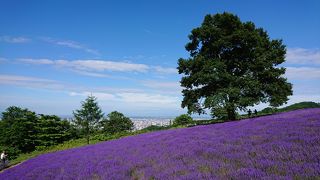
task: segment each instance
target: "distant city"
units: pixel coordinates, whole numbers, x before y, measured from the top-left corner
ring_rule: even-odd
[[[176,117],[129,117],[132,121],[134,124],[134,131],[143,129],[152,125],[161,126],[167,126],[171,124],[175,118]],[[194,118],[194,120],[201,120],[210,119],[210,117],[209,116],[205,117],[197,116],[192,118]],[[66,119],[70,121],[73,119],[73,116],[69,116],[68,115],[64,116],[59,116],[63,119]]]

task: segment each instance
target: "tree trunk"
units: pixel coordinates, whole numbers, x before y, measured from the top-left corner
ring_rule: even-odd
[[[89,138],[90,134],[89,129],[89,124],[86,128],[87,134],[86,132],[87,136],[86,138],[87,140],[87,144],[89,144]]]
[[[228,120],[233,121],[231,120],[236,120],[236,114],[234,105],[233,104],[228,107],[227,108]]]

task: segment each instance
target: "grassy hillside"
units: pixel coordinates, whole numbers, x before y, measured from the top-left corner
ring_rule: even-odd
[[[21,154],[15,159],[10,161],[10,166],[17,164],[26,160],[37,156],[43,154],[72,148],[87,145],[85,139],[75,139],[77,140],[72,140],[53,146],[47,147],[41,150],[37,150],[30,153],[25,154]],[[92,139],[91,144],[95,144],[99,142],[104,141],[121,138],[122,137],[140,134],[153,131],[163,130],[175,128],[177,127],[165,127],[155,126],[151,126],[146,128],[145,129],[134,132],[126,132],[118,133],[114,135],[98,135],[91,137]],[[258,111],[258,116],[268,115],[273,114],[278,112],[282,112],[306,108],[315,108],[320,107],[320,103],[308,102],[300,102],[302,103],[297,103],[283,108],[281,109],[277,109],[267,108],[259,112]],[[204,125],[220,123],[221,123],[225,122],[222,120],[198,120],[193,123],[188,125],[190,128],[191,126]],[[247,118],[247,115],[243,115],[239,118],[243,119]]]
[[[299,102],[301,103],[296,103],[280,109],[279,110],[283,112],[288,111],[296,110],[298,109],[313,108],[320,108],[320,104],[319,103],[311,102]]]
[[[25,162],[20,165],[7,170],[0,174],[0,179],[14,179],[18,178],[31,179],[158,179],[210,179],[214,178],[223,179],[258,179],[265,178],[276,179],[283,178],[314,179],[320,177],[320,132],[320,108],[314,108],[281,113],[274,115],[217,124],[180,129],[175,129],[143,134],[72,149],[41,155]]]

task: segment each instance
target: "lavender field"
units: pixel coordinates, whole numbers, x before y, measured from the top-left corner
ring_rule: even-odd
[[[78,148],[53,153],[45,154],[29,160],[0,174],[0,179],[119,179],[241,179],[293,179],[320,178],[320,108],[312,109],[298,110],[286,113],[219,124],[162,131],[138,135]]]

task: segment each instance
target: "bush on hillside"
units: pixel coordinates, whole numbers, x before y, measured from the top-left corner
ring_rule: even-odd
[[[271,114],[278,111],[277,110],[276,108],[268,107],[266,108],[265,108],[259,112],[263,113],[261,114]]]
[[[103,131],[108,134],[113,134],[124,131],[129,131],[133,129],[133,125],[134,125],[130,118],[129,118],[125,116],[121,113],[116,111],[114,111],[109,114],[108,113],[108,118],[103,120],[102,124],[103,128]]]
[[[164,130],[172,128],[169,126],[164,126],[152,125],[150,126],[149,126],[140,130],[141,131],[145,132],[150,131]]]
[[[187,114],[183,114],[179,116],[174,119],[173,124],[174,126],[181,125],[187,125],[191,123],[193,123],[193,121],[192,117]]]
[[[320,104],[319,103],[311,102],[299,102],[301,103],[296,103],[286,107],[282,108],[281,111],[290,111],[299,109],[310,108],[320,108]]]

